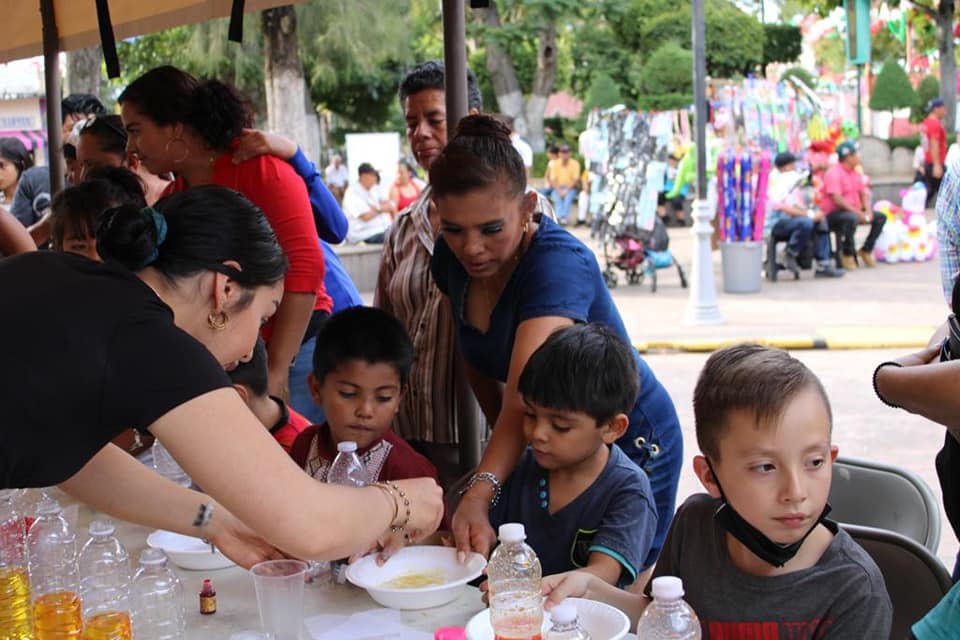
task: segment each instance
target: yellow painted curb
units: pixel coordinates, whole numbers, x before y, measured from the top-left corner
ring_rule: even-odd
[[[659,352],[676,352],[707,353],[729,346],[742,343],[752,343],[789,350],[824,349],[850,349],[921,348],[926,346],[935,329],[931,326],[888,326],[884,327],[825,327],[817,331],[815,335],[789,335],[770,337],[741,336],[725,338],[691,338],[659,339],[635,342],[635,346],[640,353]]]

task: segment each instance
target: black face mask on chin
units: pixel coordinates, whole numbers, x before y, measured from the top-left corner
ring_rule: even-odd
[[[728,532],[751,552],[764,561],[775,567],[782,567],[796,555],[804,542],[817,526],[824,520],[831,510],[830,504],[826,504],[820,515],[807,532],[796,542],[784,545],[774,542],[744,519],[730,504],[725,495],[710,461],[706,461],[721,494],[722,503],[714,515],[714,520],[720,527]]]

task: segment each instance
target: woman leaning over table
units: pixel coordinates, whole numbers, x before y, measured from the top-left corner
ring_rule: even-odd
[[[461,120],[456,135],[430,167],[432,197],[438,209],[441,233],[433,255],[432,268],[438,287],[450,298],[461,350],[474,391],[488,420],[495,425],[487,450],[454,515],[453,527],[459,549],[486,552],[495,540],[488,516],[490,502],[518,461],[525,446],[523,427],[525,409],[516,382],[531,353],[554,331],[577,322],[600,322],[612,328],[629,341],[625,326],[602,279],[601,271],[591,250],[549,218],[533,219],[536,195],[526,192],[526,170],[505,126],[489,116],[474,115]],[[648,474],[655,497],[659,517],[656,538],[646,565],[653,565],[673,515],[682,457],[682,435],[673,402],[648,365],[637,355],[641,388],[626,433],[616,444]]]
[[[19,339],[0,342],[0,488],[58,486],[68,493],[113,516],[141,524],[208,538],[243,567],[279,554],[276,550],[310,559],[332,559],[367,549],[392,526],[403,526],[417,537],[431,532],[439,522],[442,508],[439,489],[432,480],[419,479],[383,486],[354,489],[313,482],[287,457],[234,391],[224,369],[249,356],[260,328],[279,307],[287,261],[264,215],[241,195],[221,187],[206,185],[163,199],[152,208],[124,207],[108,211],[97,235],[102,264],[68,253],[34,252],[0,262],[0,290],[4,291],[4,313],[0,315],[0,335],[17,336],[28,330],[47,336],[40,345]],[[130,426],[156,435],[207,495],[182,488],[152,472],[109,441]]]
[[[250,117],[244,101],[234,88],[215,80],[198,80],[189,74],[169,65],[150,70],[133,82],[118,96],[123,122],[128,134],[128,152],[137,155],[144,166],[154,174],[175,173],[175,180],[168,193],[207,184],[216,184],[238,190],[265,213],[291,266],[284,281],[283,297],[276,316],[264,332],[268,354],[268,383],[271,395],[287,397],[289,369],[302,342],[314,336],[333,307],[324,287],[324,258],[318,242],[311,205],[303,182],[290,165],[278,158],[265,154],[234,164],[232,153],[244,128],[250,126]]]

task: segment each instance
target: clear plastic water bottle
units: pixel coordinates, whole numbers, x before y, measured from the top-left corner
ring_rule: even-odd
[[[682,579],[671,576],[661,576],[653,580],[652,587],[653,600],[646,608],[640,619],[637,630],[638,640],[699,640],[701,636],[701,628],[697,616],[691,607],[681,598],[684,594]]]
[[[499,545],[493,552],[487,567],[491,623],[495,637],[516,640],[539,639],[543,620],[541,589],[541,565],[533,549],[523,542],[526,538],[524,525],[519,523],[507,523],[499,527]]]
[[[80,592],[84,622],[89,637],[94,629],[98,637],[123,639],[131,636],[130,604],[130,588],[131,576],[129,555],[115,535],[115,526],[108,520],[93,520],[88,529],[90,537],[80,551],[78,562],[80,573]]]
[[[140,553],[140,566],[133,579],[131,590],[131,606],[134,637],[138,640],[182,640],[185,634],[186,620],[183,598],[183,587],[178,577],[167,567],[167,557],[161,549],[147,548]]]
[[[366,485],[370,480],[366,469],[356,452],[357,448],[356,442],[344,441],[337,445],[338,453],[329,470],[327,478],[328,483],[361,487]]]
[[[37,507],[37,517],[27,533],[29,574],[31,587],[35,636],[37,640],[60,640],[79,639],[82,631],[82,620],[77,559],[76,536],[57,501],[44,494]]]
[[[190,487],[192,483],[191,479],[188,475],[179,465],[170,453],[164,448],[159,439],[155,439],[151,449],[153,467],[157,473],[170,480],[185,487]]]
[[[552,626],[544,636],[543,640],[591,640],[591,636],[580,626],[575,603],[566,600],[553,607],[550,611]]]
[[[11,640],[33,640],[32,613],[27,563],[25,521],[17,506],[19,492],[15,490],[0,490],[0,637]]]

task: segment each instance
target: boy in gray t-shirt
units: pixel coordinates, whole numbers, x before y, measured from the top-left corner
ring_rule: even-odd
[[[697,440],[702,454],[694,458],[694,470],[710,495],[693,495],[678,511],[653,575],[676,575],[684,580],[685,598],[699,616],[704,639],[749,638],[815,638],[819,639],[888,638],[893,611],[880,571],[865,551],[826,517],[833,461],[838,451],[831,443],[832,418],[828,398],[815,374],[785,352],[755,345],[740,345],[718,351],[708,359],[693,393]],[[576,595],[607,601],[637,619],[649,601],[646,595],[623,592],[576,572],[543,580],[551,603]]]

